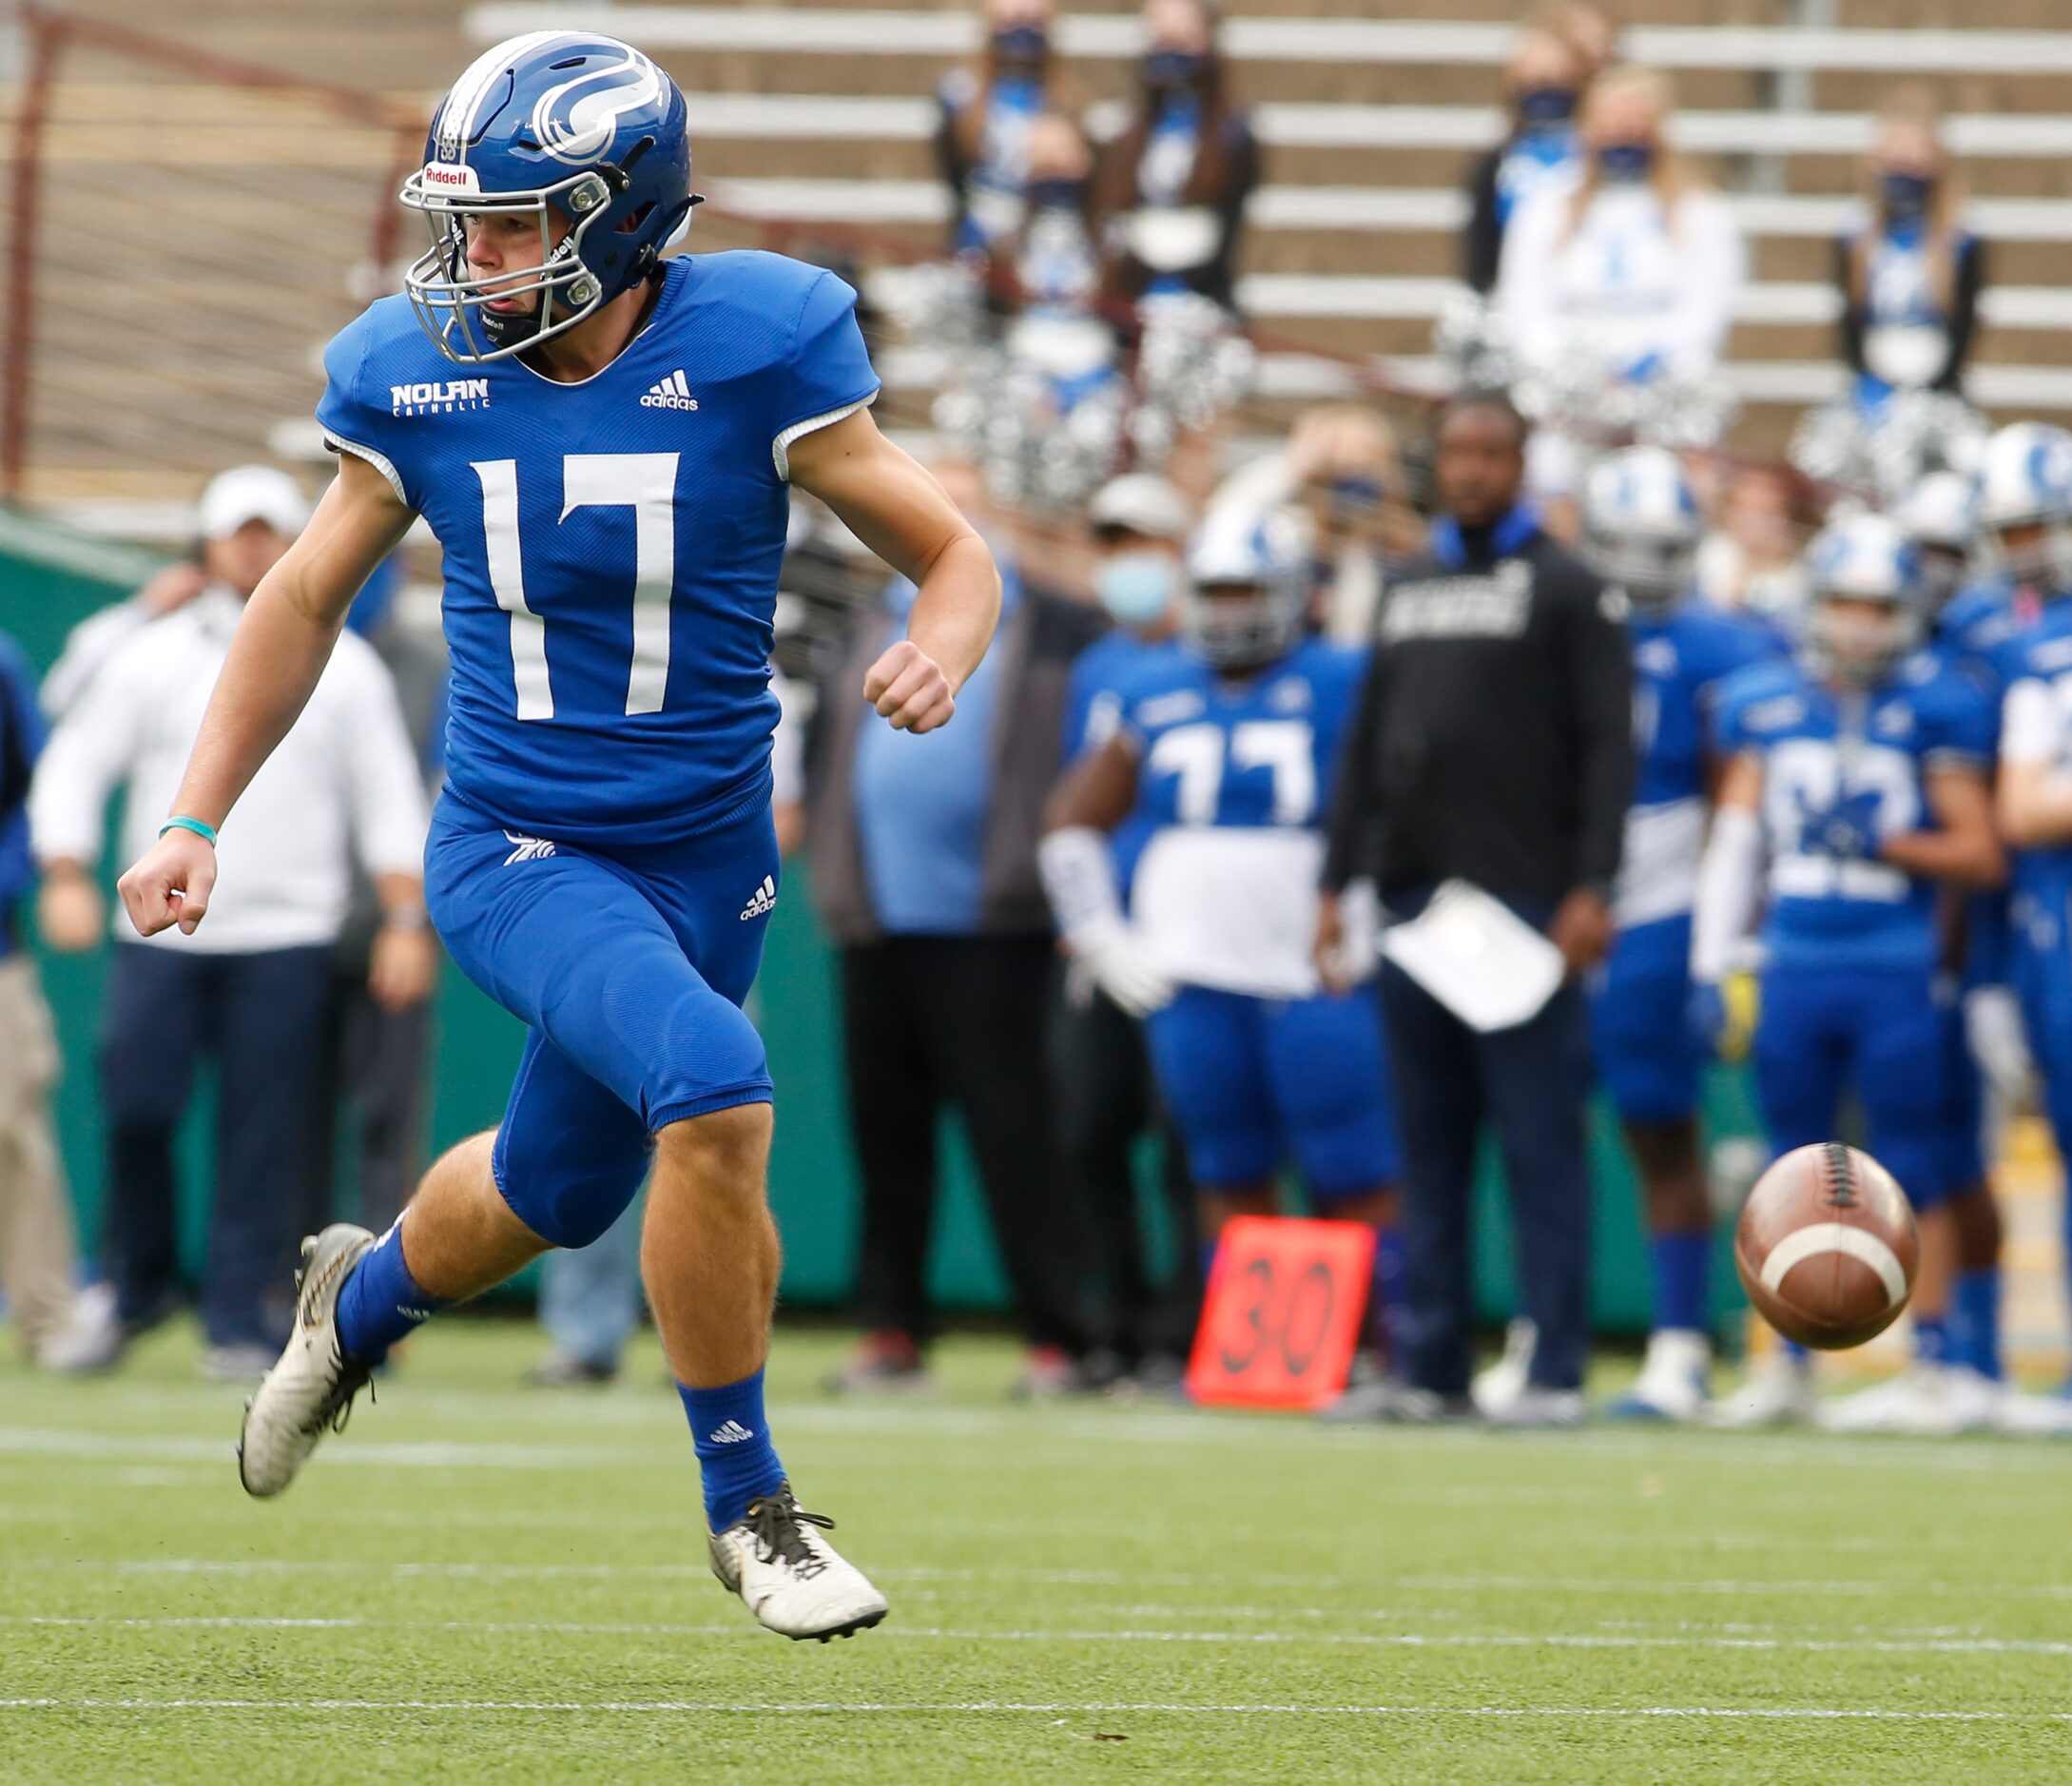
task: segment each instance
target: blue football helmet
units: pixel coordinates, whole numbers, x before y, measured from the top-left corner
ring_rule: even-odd
[[[1989,437],[1978,466],[1977,520],[1988,562],[2010,577],[2051,594],[2072,592],[2072,433],[2047,424],[2024,421],[2004,427]],[[2011,532],[2032,535],[2014,542],[2006,537]]]
[[[1635,446],[1609,455],[1592,469],[1584,488],[1582,556],[1607,584],[1622,589],[1636,609],[1644,612],[1663,612],[1687,595],[1694,585],[1697,552],[1704,526],[1701,512],[1675,455],[1657,446]]]
[[[1882,514],[1861,511],[1830,521],[1808,547],[1806,558],[1811,592],[1804,640],[1805,657],[1816,674],[1860,688],[1880,685],[1919,643],[1923,630],[1919,553],[1897,522]],[[1884,612],[1874,617],[1862,610],[1875,603]]]
[[[586,30],[556,30],[521,34],[483,53],[446,94],[431,125],[424,166],[406,181],[399,200],[426,217],[433,244],[405,274],[405,290],[428,336],[448,359],[467,365],[496,360],[564,333],[652,274],[693,206],[686,104],[675,83],[646,55],[615,38]],[[535,267],[477,278],[467,261],[467,221],[486,213],[529,215],[539,230],[540,262]],[[492,309],[491,302],[529,296],[534,301],[528,311]]]
[[[1185,643],[1212,668],[1236,673],[1260,668],[1280,659],[1301,640],[1307,627],[1310,571],[1298,524],[1288,513],[1278,509],[1262,512],[1228,505],[1210,512],[1191,542],[1186,558],[1189,586],[1181,631]]]

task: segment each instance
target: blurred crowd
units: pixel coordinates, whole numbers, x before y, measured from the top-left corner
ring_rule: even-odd
[[[1456,393],[1410,432],[1364,400],[1310,408],[1265,450],[1237,454],[1225,423],[1250,372],[1233,267],[1262,158],[1203,0],[1148,0],[1134,97],[1096,142],[1043,0],[990,0],[979,53],[941,83],[937,151],[955,202],[949,262],[914,270],[893,306],[911,337],[949,346],[935,474],[994,549],[1005,591],[999,635],[941,734],[867,727],[855,690],[913,599],[828,514],[797,497],[776,622],[778,827],[836,952],[847,1110],[861,1182],[856,1349],[828,1381],[838,1394],[924,1391],[939,1321],[927,1290],[945,1112],[961,1120],[1026,1349],[1017,1395],[1178,1387],[1219,1234],[1232,1218],[1302,1205],[1375,1231],[1369,1313],[1339,1419],[1581,1420],[1593,1213],[1583,1111],[1595,1092],[1617,1112],[1642,1194],[1655,1331],[1623,1415],[1754,1423],[1812,1415],[1805,1358],[1782,1348],[1715,1399],[1711,1239],[1722,1204],[1700,1133],[1702,1071],[1716,1058],[1750,1059],[1771,1149],[1858,1132],[1916,1198],[1924,1241],[1911,1369],[1821,1417],[1850,1427],[2062,1429],[2072,1406],[2007,1386],[1999,1349],[1999,1231],[1986,1167],[1998,1123],[2033,1101],[2072,1134],[2072,434],[2026,422],[1994,430],[1961,397],[1985,268],[1932,107],[1907,90],[1881,109],[1857,221],[1833,245],[1846,390],[1805,418],[1785,466],[1714,452],[1733,406],[1720,362],[1745,265],[1733,209],[1676,154],[1670,84],[1624,61],[1605,14],[1580,3],[1535,11],[1503,70],[1506,137],[1469,170],[1463,302],[1439,328]],[[126,796],[119,854],[135,855],[166,804],[240,604],[301,525],[302,495],[279,472],[242,467],[203,495],[195,555],[79,630],[41,685],[0,645],[0,1264],[21,1338],[50,1369],[105,1369],[177,1303],[174,1136],[204,1059],[220,1086],[203,1319],[211,1371],[255,1375],[280,1340],[292,1239],[331,1216],[340,1112],[357,1123],[361,1220],[393,1216],[419,1163],[436,956],[418,881],[443,697],[437,658],[371,589],[306,716],[241,806],[207,931],[140,942],[115,923],[98,1075],[107,1194],[84,1291],[48,1113],[56,1055],[26,945],[31,914],[52,950],[100,948],[107,803]],[[610,1380],[640,1318],[636,1210],[592,1246],[545,1262],[546,1386]],[[1467,1212],[1484,1129],[1505,1162],[1521,1309],[1499,1363],[1471,1373]]]

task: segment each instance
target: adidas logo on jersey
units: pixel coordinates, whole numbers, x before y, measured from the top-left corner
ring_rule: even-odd
[[[554,856],[556,847],[552,841],[507,831],[503,834],[516,846],[504,861],[505,865]]]
[[[755,1435],[737,1421],[729,1419],[708,1435],[708,1442],[719,1445],[727,1445],[752,1441]]]
[[[698,400],[689,394],[684,372],[680,368],[668,378],[652,385],[639,400],[643,407],[689,411],[699,410]]]
[[[485,408],[490,405],[490,381],[486,377],[396,385],[391,387],[392,415],[405,417],[422,414],[436,414]]]
[[[740,921],[746,922],[764,916],[772,910],[776,903],[776,887],[773,877],[765,876],[740,914]]]

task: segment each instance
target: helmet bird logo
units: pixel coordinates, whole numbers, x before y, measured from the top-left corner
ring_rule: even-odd
[[[650,59],[626,45],[622,60],[589,68],[539,96],[531,115],[532,131],[546,153],[566,164],[582,165],[593,160],[611,141],[621,116],[655,103],[662,97],[662,77]]]

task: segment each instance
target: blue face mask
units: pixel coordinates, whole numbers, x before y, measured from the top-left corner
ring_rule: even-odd
[[[1033,26],[1014,26],[994,33],[991,42],[995,59],[1003,64],[1025,66],[1042,62],[1047,57],[1048,44],[1047,33],[1041,28]]]
[[[1025,203],[1031,210],[1055,209],[1080,210],[1083,205],[1084,184],[1079,181],[1063,178],[1052,178],[1031,181],[1024,189]]]
[[[1576,94],[1571,88],[1556,86],[1540,86],[1522,90],[1517,97],[1517,115],[1526,129],[1552,129],[1567,124],[1573,117],[1576,109]]]
[[[1595,158],[1599,179],[1607,184],[1636,184],[1649,178],[1655,165],[1656,151],[1652,144],[1641,142],[1605,144],[1597,149]]]
[[[1934,182],[1930,177],[1902,172],[1887,172],[1881,180],[1881,192],[1884,207],[1888,215],[1895,220],[1907,221],[1919,218],[1927,211],[1934,191]]]
[[[1169,49],[1152,50],[1144,56],[1141,66],[1142,76],[1147,85],[1155,89],[1170,90],[1191,86],[1200,75],[1206,64],[1206,57],[1191,51]]]
[[[1169,554],[1153,550],[1137,549],[1119,553],[1097,563],[1094,573],[1094,589],[1103,608],[1119,625],[1146,626],[1162,617],[1171,607],[1177,585],[1175,562]]]

